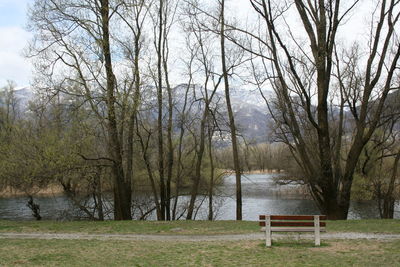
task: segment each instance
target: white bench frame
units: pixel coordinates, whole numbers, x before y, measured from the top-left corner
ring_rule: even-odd
[[[272,237],[271,233],[274,232],[314,232],[315,247],[316,246],[320,246],[321,242],[320,241],[320,233],[321,231],[325,232],[325,227],[320,227],[320,216],[323,216],[321,215],[312,215],[310,216],[314,216],[314,226],[312,227],[301,227],[297,226],[293,227],[271,227],[271,216],[273,215],[265,215],[265,226],[260,229],[265,231],[266,246],[271,248],[272,244]],[[260,221],[264,221],[262,220],[260,219]],[[288,216],[290,215],[285,215]]]

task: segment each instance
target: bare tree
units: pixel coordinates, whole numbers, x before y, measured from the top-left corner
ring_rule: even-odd
[[[157,40],[155,43],[157,54],[157,93],[158,115],[157,121],[158,129],[158,163],[160,192],[161,210],[161,220],[165,220],[166,208],[165,181],[164,148],[163,123],[162,125],[163,117],[163,83],[162,66],[163,62],[162,58],[163,52],[163,38],[165,23],[163,16],[165,15],[164,8],[164,0],[159,0],[158,13],[158,32],[155,31],[155,34],[158,34]],[[155,24],[155,29],[157,26]]]
[[[157,98],[158,116],[157,120],[158,126],[158,155],[160,194],[162,220],[171,220],[171,205],[170,201],[171,197],[171,190],[172,174],[174,162],[173,131],[173,110],[172,87],[170,83],[168,62],[169,58],[169,35],[172,26],[175,21],[175,15],[177,8],[177,3],[173,1],[168,1],[160,0],[157,5],[155,14],[153,14],[154,30],[154,45],[157,56],[157,74],[154,76],[157,90]],[[163,92],[165,88],[167,92],[167,108],[168,112],[166,140],[167,144],[167,153],[165,153],[164,143],[165,143],[163,120],[164,116],[163,111]],[[167,161],[165,165],[165,154]]]
[[[216,81],[213,72],[213,67],[209,57],[210,50],[209,43],[206,43],[207,38],[199,26],[197,19],[197,17],[192,17],[191,25],[197,44],[199,47],[199,59],[204,75],[204,80],[202,100],[204,104],[199,129],[199,141],[195,137],[196,151],[196,159],[194,179],[191,191],[191,196],[186,219],[191,220],[193,217],[193,213],[195,209],[195,201],[198,193],[201,176],[201,169],[204,151],[205,151],[206,131],[207,122],[210,115],[210,104],[221,81],[222,77],[221,75]],[[209,89],[209,83],[212,83],[212,90]]]
[[[151,162],[151,158],[149,154],[149,149],[151,138],[153,133],[151,129],[145,124],[147,124],[144,119],[136,118],[137,123],[136,126],[136,134],[138,138],[138,141],[140,144],[142,155],[143,160],[145,164],[146,169],[150,182],[152,191],[158,219],[161,220],[162,218],[162,214],[160,202],[156,184],[156,180],[154,176]],[[139,118],[140,114],[137,114]]]
[[[112,164],[114,207],[114,219],[119,220],[126,220],[131,219],[131,199],[132,195],[131,176],[132,169],[125,166],[124,162],[131,160],[132,150],[128,153],[124,153],[125,142],[130,142],[124,135],[124,123],[128,115],[120,107],[130,102],[119,103],[120,89],[129,94],[130,90],[122,90],[126,83],[118,84],[118,76],[114,69],[115,65],[112,30],[118,22],[115,15],[117,10],[121,7],[122,3],[108,0],[92,0],[83,2],[75,0],[62,1],[56,0],[47,0],[45,1],[36,1],[30,11],[31,28],[35,35],[31,51],[31,55],[40,57],[37,67],[43,78],[38,80],[37,87],[46,88],[52,93],[61,93],[83,98],[104,128],[107,147],[107,153],[106,157]]]
[[[8,81],[6,86],[0,89],[0,102],[1,106],[0,113],[0,129],[10,133],[11,129],[11,127],[17,118],[18,116],[18,101],[15,96],[16,84],[12,81]]]
[[[241,174],[239,158],[238,143],[236,134],[236,130],[235,121],[230,98],[230,91],[228,73],[226,60],[225,45],[225,0],[219,0],[220,8],[220,37],[221,47],[220,45],[221,53],[221,57],[222,71],[224,79],[225,98],[228,112],[230,132],[231,136],[232,147],[234,168],[235,172],[236,180],[236,220],[242,220],[242,203],[241,180]]]
[[[368,191],[373,192],[373,198],[377,201],[379,211],[381,218],[393,218],[396,199],[398,199],[399,185],[399,176],[400,150],[399,115],[400,115],[398,102],[400,95],[398,92],[391,95],[381,119],[385,122],[378,128],[364,148],[360,158],[359,165],[357,172],[359,175],[367,180]]]
[[[350,65],[342,60],[335,65],[335,53],[340,45],[336,38],[339,30],[359,1],[345,3],[338,0],[324,1],[309,1],[295,0],[292,5],[286,2],[277,3],[266,0],[252,0],[251,4],[266,26],[266,36],[245,32],[251,41],[246,50],[259,57],[265,72],[264,79],[258,77],[259,84],[268,80],[276,93],[277,99],[275,107],[278,111],[274,115],[282,140],[288,144],[303,173],[303,178],[309,186],[312,194],[321,211],[333,219],[346,219],[350,203],[351,188],[354,174],[360,154],[377,127],[389,93],[399,87],[395,79],[400,52],[396,29],[400,15],[398,1],[380,1],[376,7],[375,20],[371,25],[366,65],[356,64],[353,69],[349,69]],[[339,96],[340,108],[338,126],[334,127],[334,123],[329,118],[329,97],[336,92],[335,84],[342,90]],[[306,40],[296,37],[285,16],[290,11],[295,11],[301,21],[301,29],[305,34]],[[344,118],[344,107],[349,109],[354,123],[350,130]],[[284,34],[279,26],[279,21],[283,23],[288,34]],[[336,83],[331,77],[336,77]],[[360,53],[353,55],[359,57]]]
[[[190,120],[190,112],[191,112],[189,100],[191,89],[195,86],[193,83],[194,65],[195,59],[197,55],[199,47],[191,45],[191,33],[187,31],[186,44],[186,48],[188,51],[188,59],[184,63],[187,70],[185,74],[188,78],[183,98],[183,104],[181,108],[176,111],[178,118],[177,124],[179,129],[179,135],[177,148],[176,167],[177,168],[176,172],[175,187],[174,198],[174,202],[172,210],[172,218],[173,220],[177,219],[177,210],[180,188],[182,183],[182,179],[185,174],[185,166],[183,162],[183,158],[188,154],[184,152],[186,147],[186,151],[190,151],[193,149],[187,149],[190,144],[184,143],[184,137],[187,132],[186,127],[191,127],[187,125]],[[187,170],[185,175],[190,176]],[[188,170],[190,171],[193,169],[189,167]]]

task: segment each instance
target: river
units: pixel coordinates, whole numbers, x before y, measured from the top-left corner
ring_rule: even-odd
[[[303,194],[298,193],[295,186],[287,185],[282,186],[274,184],[273,177],[280,174],[248,174],[242,176],[243,210],[243,220],[258,220],[258,214],[321,214],[315,204],[311,199],[307,199]],[[226,176],[224,180],[215,190],[216,196],[214,197],[216,214],[215,220],[235,220],[235,176]],[[42,219],[62,219],[70,216],[74,210],[69,200],[64,196],[48,196],[46,197],[35,197],[35,201],[40,205]],[[32,220],[31,210],[26,206],[27,197],[13,197],[11,198],[0,198],[0,219],[21,220]],[[379,218],[377,207],[373,201],[352,201],[350,207],[348,219],[356,219]],[[208,205],[205,197],[203,204],[198,210],[196,219],[207,219]],[[395,218],[400,218],[400,206],[396,206]],[[180,204],[187,203],[188,196],[180,197]],[[154,214],[148,218],[154,220]],[[199,202],[204,198],[199,195]]]

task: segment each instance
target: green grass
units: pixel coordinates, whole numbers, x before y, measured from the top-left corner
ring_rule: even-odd
[[[222,234],[247,233],[259,230],[256,222],[245,221],[241,222],[231,221],[216,221],[212,222],[206,221],[173,221],[169,222],[155,221],[105,221],[101,222],[87,221],[58,222],[56,221],[10,221],[0,220],[0,232],[44,232],[55,233],[59,232],[68,233],[109,233],[122,234],[126,233],[137,234],[176,234],[185,235],[190,234],[194,235],[211,234]]]
[[[88,240],[65,240],[57,239],[51,240],[29,239],[0,239],[0,266],[290,266],[399,266],[400,258],[400,240],[387,241],[365,240],[323,240],[322,247],[315,247],[312,240],[303,240],[297,241],[290,238],[286,240],[273,241],[273,248],[266,248],[262,240],[243,241],[166,241]],[[0,220],[0,232],[38,232],[61,233],[105,233],[168,234],[234,234],[256,232],[260,231],[257,222],[243,221],[239,222],[233,221],[176,221],[172,222],[142,221],[114,221],[98,222],[82,221],[66,222],[44,221],[28,221],[20,222]],[[328,221],[328,232],[353,232],[400,233],[400,220],[360,220],[356,221]],[[180,227],[180,231],[175,230]]]
[[[257,222],[249,221],[215,221],[211,222],[207,221],[177,221],[169,222],[147,221],[106,221],[102,222],[82,221],[63,222],[51,221],[14,221],[0,220],[0,232],[23,232],[74,233],[111,233],[122,234],[126,233],[137,234],[175,234],[180,235],[229,234],[240,234],[256,232],[260,229]],[[359,220],[337,221],[327,221],[327,232],[354,232],[377,233],[400,233],[400,220]]]
[[[271,248],[266,248],[262,241],[249,241],[191,242],[178,242],[117,241],[79,240],[25,240],[3,239],[0,243],[0,266],[286,266],[392,266],[399,266],[400,258],[400,240],[388,242],[381,242],[368,240],[330,241],[319,247],[314,247],[311,241],[306,243],[279,241]]]
[[[327,221],[327,230],[330,232],[352,232],[375,233],[393,233],[400,234],[400,219],[370,219],[366,220],[357,220]]]

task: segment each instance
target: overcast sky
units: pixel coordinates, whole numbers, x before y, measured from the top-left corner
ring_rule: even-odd
[[[32,68],[28,59],[24,58],[22,49],[26,48],[28,40],[30,39],[30,33],[25,30],[27,23],[27,18],[26,14],[28,5],[35,0],[0,0],[0,87],[4,86],[7,80],[12,80],[16,82],[19,87],[29,86],[29,81],[32,76]],[[365,0],[352,15],[352,21],[347,23],[345,33],[353,39],[357,38],[355,32],[360,33],[360,28],[366,28],[361,24],[365,22],[365,16],[359,16],[355,19],[353,15],[358,15],[365,12],[360,11],[373,2],[373,0]],[[253,17],[256,13],[250,7],[249,0],[230,0],[227,4],[231,12],[242,19],[248,16]],[[351,25],[349,28],[347,25]]]
[[[31,36],[29,32],[26,31],[27,19],[26,13],[29,4],[32,4],[34,0],[0,0],[0,88],[6,84],[7,80],[11,80],[16,82],[18,87],[24,87],[29,85],[29,81],[32,76],[32,68],[29,60],[23,56],[23,51],[27,46],[27,44]],[[244,16],[249,10],[249,0],[234,0],[229,3],[230,6],[236,13]]]
[[[22,55],[22,50],[26,47],[30,34],[25,30],[26,22],[26,11],[28,3],[32,3],[32,0],[0,0],[0,87],[5,85],[7,80],[12,80],[16,82],[18,86],[27,86],[29,83],[29,79],[31,76],[31,68],[29,63]]]

